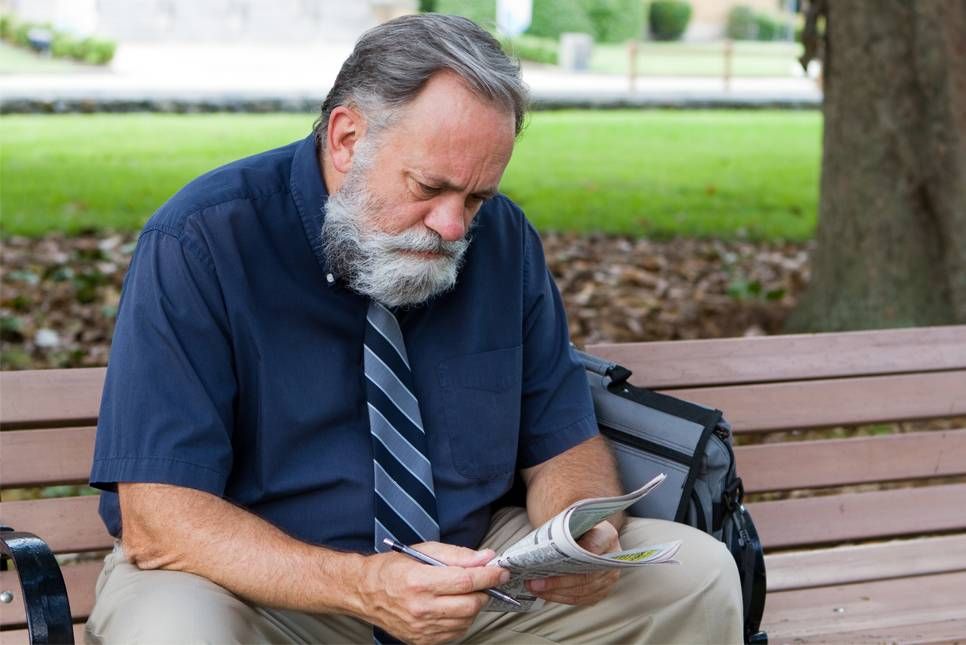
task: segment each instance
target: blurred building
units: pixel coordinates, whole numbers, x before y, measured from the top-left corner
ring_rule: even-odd
[[[0,9],[14,13],[21,21],[50,22],[57,28],[73,31],[79,34],[94,34],[125,42],[154,42],[227,43],[251,42],[284,44],[354,39],[364,29],[396,16],[417,11],[418,0],[66,0],[0,0]]]

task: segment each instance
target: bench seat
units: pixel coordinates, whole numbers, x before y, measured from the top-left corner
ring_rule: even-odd
[[[966,496],[966,325],[917,329],[733,339],[595,345],[586,350],[632,369],[632,383],[723,409],[736,430],[738,471],[745,483],[747,502],[766,549],[768,589],[763,627],[772,642],[946,642],[964,639],[966,631]],[[83,483],[88,478],[103,368],[0,373],[0,486],[4,489]],[[56,554],[81,554],[63,567],[74,620],[81,626],[93,604],[93,584],[101,565],[97,557],[112,544],[96,513],[97,496],[8,501],[6,493],[0,508],[1,523],[42,536]],[[15,572],[0,572],[0,589],[15,591],[13,603],[0,606],[0,624],[5,642],[26,641],[23,611]]]

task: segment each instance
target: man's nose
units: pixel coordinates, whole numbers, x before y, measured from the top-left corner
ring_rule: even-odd
[[[465,236],[466,232],[465,210],[464,205],[459,195],[453,195],[441,200],[428,215],[424,222],[426,226],[439,234],[444,241],[453,241],[461,239]]]

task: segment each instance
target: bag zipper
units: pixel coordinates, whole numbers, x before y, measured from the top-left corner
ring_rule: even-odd
[[[619,443],[640,449],[679,463],[689,467],[693,465],[693,457],[687,454],[623,431],[606,426],[600,425],[599,428],[601,433],[606,437]]]

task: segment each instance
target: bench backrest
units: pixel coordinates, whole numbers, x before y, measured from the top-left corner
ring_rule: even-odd
[[[808,441],[808,429],[966,416],[966,325],[905,330],[734,339],[594,345],[587,350],[633,369],[631,382],[723,409],[740,437],[755,437],[781,430],[788,434],[780,441],[739,446],[735,453],[747,492],[758,497],[788,497],[749,503],[766,547],[771,550],[966,529],[963,501],[966,497],[966,427],[925,432],[895,432],[888,428],[873,428],[887,434]],[[0,511],[1,523],[42,536],[57,554],[82,554],[79,562],[63,568],[76,620],[85,619],[93,603],[93,581],[100,568],[99,557],[83,561],[83,554],[97,554],[113,544],[96,513],[96,495],[57,497],[58,489],[47,489],[43,499],[10,500],[9,489],[84,484],[89,471],[104,368],[85,369],[0,372],[0,486],[5,492]],[[0,605],[0,628],[23,624],[22,605]],[[833,494],[786,496],[787,491],[816,491],[889,482],[885,490],[838,490]],[[0,589],[17,589],[13,572],[1,572]]]

